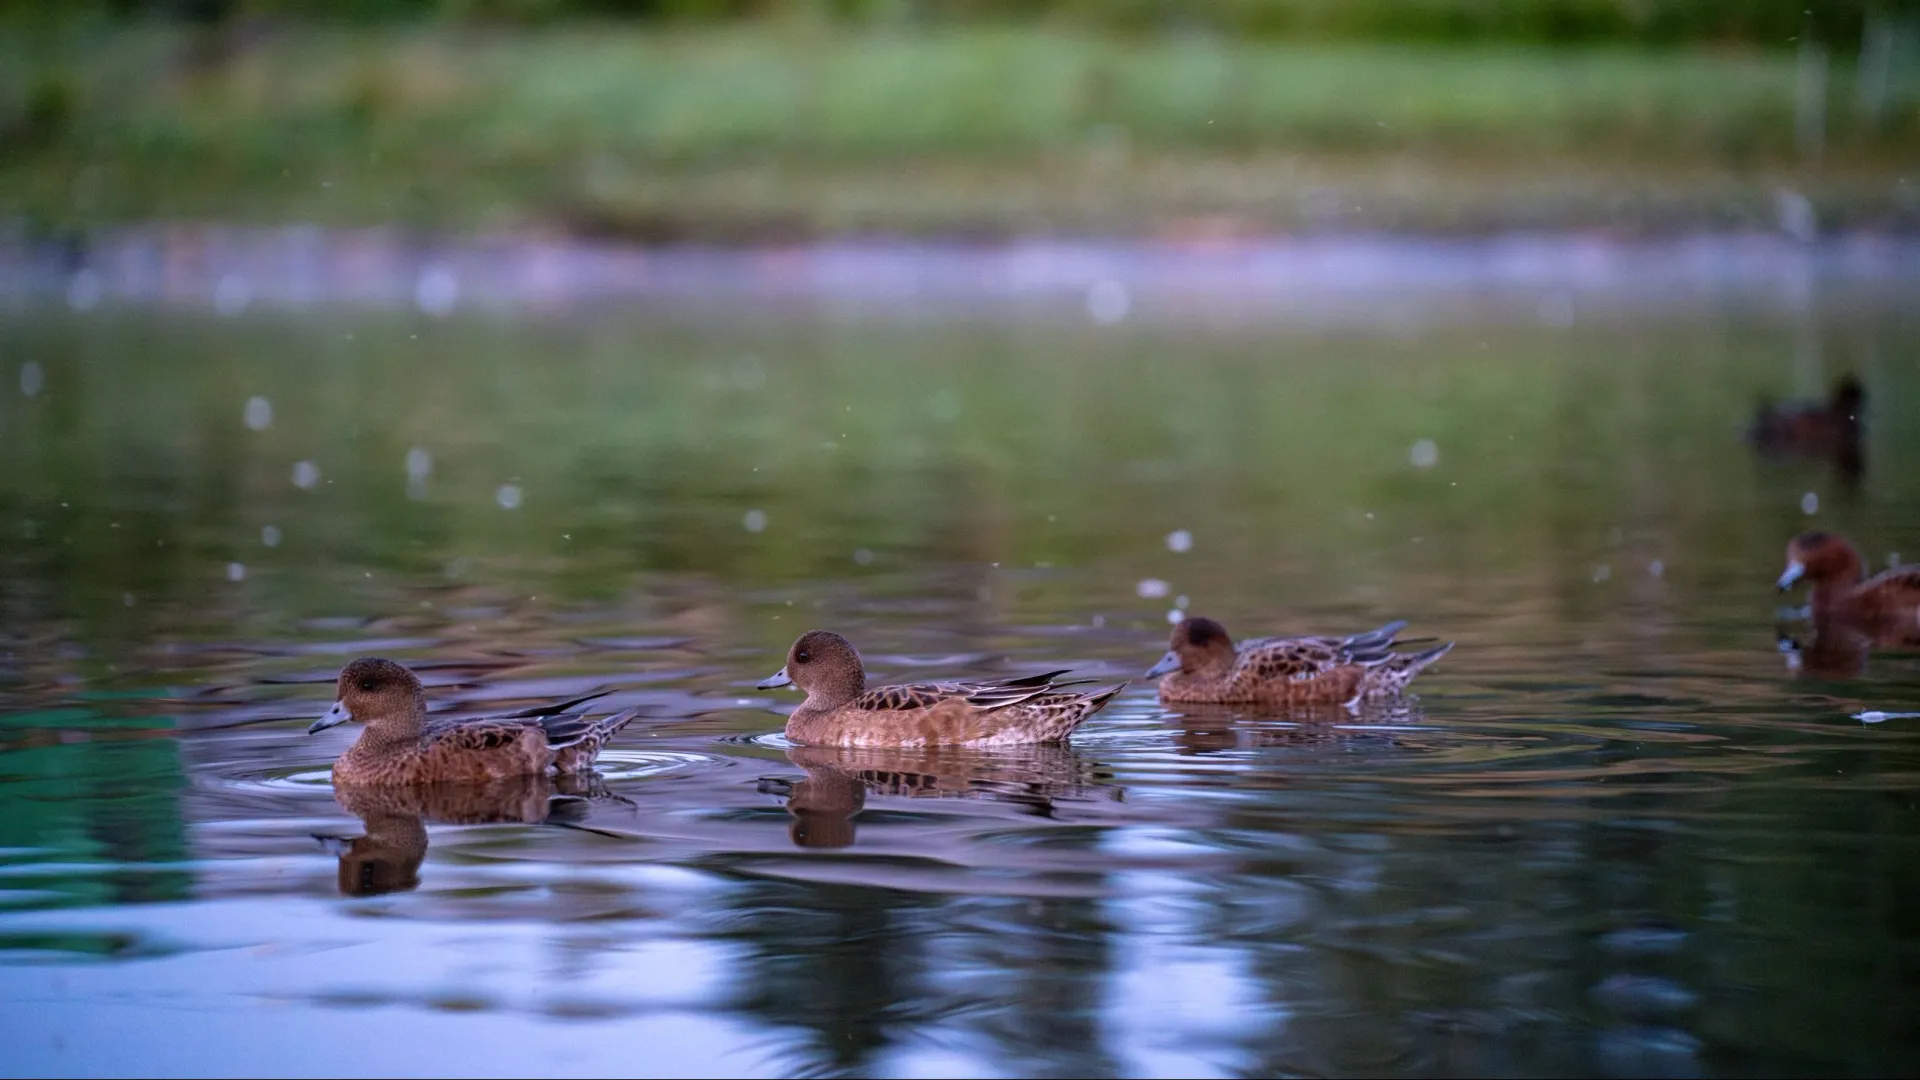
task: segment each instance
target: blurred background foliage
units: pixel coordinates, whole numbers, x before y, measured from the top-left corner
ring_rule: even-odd
[[[906,0],[350,0],[326,5],[285,0],[0,0],[0,217],[61,227],[159,219],[407,225],[458,231],[536,229],[644,240],[782,239],[867,232],[980,236],[1032,233],[1222,235],[1310,229],[1772,228],[1784,193],[1822,228],[1920,223],[1920,0],[1806,3],[1775,0]]]
[[[337,0],[325,4],[308,0],[5,0],[0,9],[7,16],[141,18],[216,21],[252,14],[368,21],[431,18],[531,22],[583,17],[658,22],[709,22],[751,20],[796,15],[857,25],[937,24],[1040,21],[1108,31],[1206,31],[1250,37],[1299,37],[1433,41],[1502,40],[1564,44],[1602,42],[1742,44],[1778,48],[1805,34],[1831,40],[1858,39],[1868,18],[1915,10],[1911,0],[1540,0],[988,0]]]

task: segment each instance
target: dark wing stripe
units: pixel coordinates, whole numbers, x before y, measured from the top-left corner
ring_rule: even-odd
[[[533,707],[519,711],[502,715],[499,719],[533,719],[559,715],[576,709],[583,704],[611,694],[614,690],[608,689],[559,703]]]

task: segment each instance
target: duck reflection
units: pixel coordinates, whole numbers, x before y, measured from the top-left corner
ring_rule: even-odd
[[[1844,618],[1819,618],[1812,621],[1809,633],[1797,636],[1782,628],[1776,630],[1779,650],[1784,654],[1789,672],[1804,677],[1847,679],[1864,677],[1871,653],[1876,649],[1904,650],[1920,647],[1920,635],[1893,628],[1874,629]]]
[[[552,777],[534,775],[503,778],[482,784],[445,784],[410,786],[336,786],[335,801],[364,822],[364,835],[350,838],[315,834],[318,841],[339,858],[338,889],[345,896],[371,896],[414,889],[419,885],[419,870],[429,846],[426,824],[569,823],[584,818],[591,797],[597,794],[595,778],[578,776]]]
[[[787,797],[790,839],[799,847],[832,849],[849,846],[855,842],[855,817],[864,809],[870,792],[880,796],[907,798],[985,799],[1014,805],[1035,816],[1053,817],[1057,800],[1120,799],[1123,790],[1103,783],[1099,769],[1067,746],[1053,743],[990,749],[944,747],[913,749],[887,748],[797,747],[788,750],[788,758],[807,774],[796,782],[770,777],[759,782],[762,791]]]
[[[1208,705],[1182,705],[1167,715],[1176,729],[1173,741],[1181,754],[1199,755],[1274,747],[1356,749],[1365,746],[1397,746],[1400,739],[1389,730],[1368,730],[1423,722],[1424,714],[1412,699],[1398,698],[1350,709],[1342,705],[1238,706]]]

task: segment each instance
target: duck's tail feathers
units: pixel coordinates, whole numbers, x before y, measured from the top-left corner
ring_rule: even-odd
[[[1069,721],[1063,728],[1057,738],[1064,739],[1083,723],[1102,709],[1129,685],[1131,681],[1124,681],[1099,691],[1079,696],[1081,708],[1070,710]]]
[[[590,720],[584,711],[559,716],[543,717],[541,725],[546,734],[549,748],[557,750],[579,747],[591,741],[594,751],[640,714],[637,708]]]
[[[1344,644],[1356,652],[1371,651],[1379,647],[1391,645],[1395,636],[1408,625],[1405,620],[1395,620],[1376,629],[1348,637]]]
[[[1453,648],[1454,642],[1447,642],[1433,648],[1417,652],[1390,654],[1383,658],[1365,663],[1369,669],[1361,684],[1358,696],[1371,697],[1398,695],[1422,670],[1448,653]]]

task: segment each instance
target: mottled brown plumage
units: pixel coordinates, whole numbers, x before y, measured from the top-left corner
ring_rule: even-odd
[[[1311,636],[1255,639],[1235,645],[1223,625],[1205,617],[1182,620],[1171,633],[1169,652],[1146,674],[1160,677],[1159,697],[1166,704],[1344,704],[1361,698],[1399,694],[1419,671],[1451,650],[1452,642],[1417,653],[1393,653],[1394,637],[1406,624],[1397,621],[1367,633],[1341,638]]]
[[[838,634],[816,629],[801,636],[790,649],[786,667],[759,685],[764,688],[791,684],[807,692],[807,699],[790,715],[785,730],[787,738],[804,745],[891,747],[1012,745],[1065,740],[1076,726],[1104,706],[1124,687],[1124,683],[1090,694],[1062,691],[1054,679],[1065,671],[991,682],[891,685],[867,689],[864,669],[855,648]]]
[[[335,784],[407,785],[433,783],[477,783],[518,775],[579,772],[590,768],[604,744],[637,714],[633,710],[589,720],[582,706],[605,692],[495,718],[429,719],[424,694],[418,679],[402,665],[382,658],[360,658],[347,665],[337,681],[337,700],[327,715],[308,728],[311,733],[354,719],[366,726],[360,737],[332,766]]]
[[[1864,563],[1854,547],[1838,535],[1815,530],[1801,533],[1791,540],[1786,551],[1788,566],[1776,583],[1783,592],[1802,580],[1808,582],[1810,612],[1816,624],[1854,627],[1881,644],[1920,643],[1920,565],[1898,565],[1872,578],[1864,579]]]

